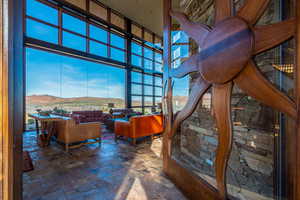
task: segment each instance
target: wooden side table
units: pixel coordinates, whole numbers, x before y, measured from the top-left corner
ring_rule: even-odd
[[[56,129],[55,128],[55,122],[63,120],[69,120],[70,118],[57,115],[53,115],[51,114],[48,116],[46,116],[38,114],[28,114],[28,116],[34,119],[35,119],[36,127],[37,138],[37,142],[39,146],[44,147],[48,146],[50,143],[51,138],[54,134]],[[39,121],[41,124],[41,129],[40,131],[39,125]]]

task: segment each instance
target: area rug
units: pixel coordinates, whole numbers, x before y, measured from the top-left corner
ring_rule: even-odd
[[[28,172],[34,170],[34,166],[33,165],[32,160],[28,151],[23,151],[23,172]]]

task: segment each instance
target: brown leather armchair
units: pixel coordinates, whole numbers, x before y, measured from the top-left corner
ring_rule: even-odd
[[[57,140],[65,144],[66,151],[68,151],[70,147],[71,148],[76,148],[86,144],[99,143],[101,146],[101,125],[99,122],[79,123],[77,124],[74,119],[69,119],[71,120],[66,120],[57,122],[56,126],[57,132]],[[85,142],[85,141],[93,139],[95,141],[89,142]],[[80,144],[69,146],[73,143],[78,143]]]
[[[135,146],[136,142],[136,139],[140,137],[151,136],[155,134],[161,133],[163,130],[163,120],[162,115],[145,115],[141,116],[137,116],[131,117],[129,121],[121,120],[116,120],[114,125],[115,131],[115,137],[116,141],[119,136],[124,136],[132,139],[132,142]]]

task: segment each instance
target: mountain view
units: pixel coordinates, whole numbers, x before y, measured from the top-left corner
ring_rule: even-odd
[[[108,103],[114,103],[115,108],[120,108],[124,107],[124,99],[116,98],[111,98],[89,97],[68,98],[64,98],[47,95],[31,95],[33,96],[28,96],[26,97],[27,107],[26,106],[27,113],[31,113],[36,112],[36,109],[49,110],[51,110],[56,107],[70,112],[72,111],[83,110],[99,110],[108,111]]]

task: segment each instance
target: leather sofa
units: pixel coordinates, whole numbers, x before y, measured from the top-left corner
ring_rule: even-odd
[[[56,137],[59,142],[64,143],[66,151],[68,151],[70,147],[71,148],[76,148],[86,144],[99,143],[100,146],[101,142],[101,126],[100,122],[78,123],[73,119],[70,118],[69,120],[65,120],[56,122],[56,129],[57,133]],[[93,140],[92,142],[87,140]]]
[[[110,113],[113,118],[121,118],[128,117],[136,115],[140,115],[143,114],[139,112],[135,112],[134,110],[130,108],[125,108],[121,109],[113,108],[115,109],[110,109],[109,113]]]
[[[106,123],[107,120],[111,119],[111,115],[107,113],[103,113],[102,111],[73,111],[71,115],[71,119],[72,117],[78,125],[80,123],[95,122],[99,122]]]
[[[141,137],[150,136],[160,133],[163,131],[163,119],[162,115],[144,115],[140,116],[137,116],[131,117],[129,121],[123,120],[115,120],[114,128],[115,134],[115,140],[117,140],[119,136],[124,136],[132,139],[132,144],[136,145],[136,139]]]

